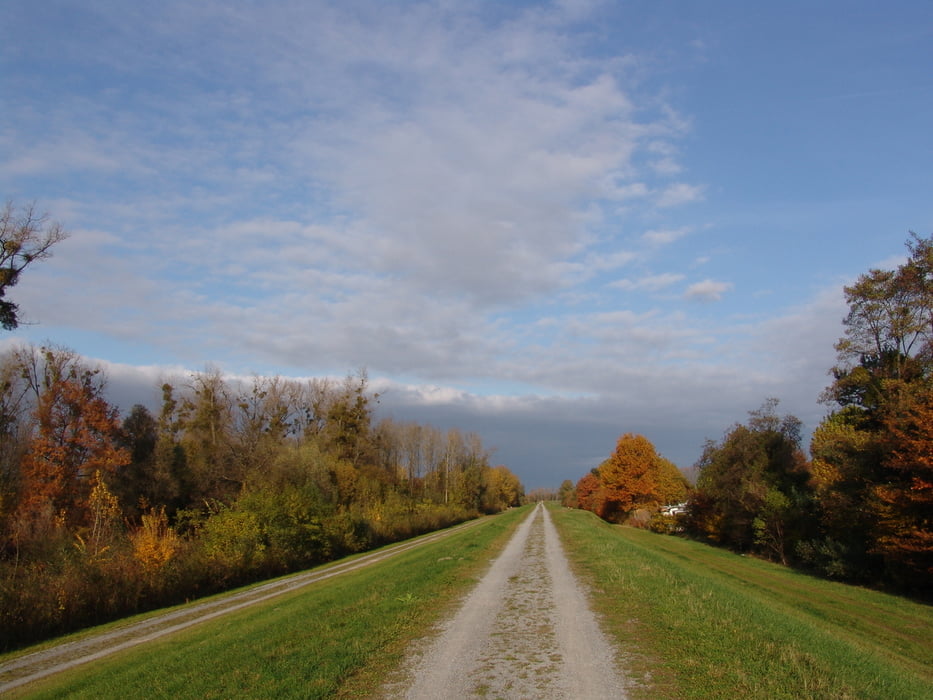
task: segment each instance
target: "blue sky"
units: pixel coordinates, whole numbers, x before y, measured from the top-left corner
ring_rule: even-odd
[[[365,366],[389,416],[476,431],[531,488],[576,479],[608,455],[620,433],[640,432],[684,468],[697,460],[703,445],[773,395],[811,429],[828,409],[817,403],[841,333],[842,287],[870,267],[896,265],[909,230],[932,234],[933,5],[927,2],[525,2],[24,2],[8,0],[0,10],[0,195],[18,202],[35,201],[72,232],[50,260],[30,270],[11,294],[32,324],[0,337],[0,343],[54,341],[105,364],[119,405],[153,401],[159,376],[215,365],[230,375],[340,376]]]

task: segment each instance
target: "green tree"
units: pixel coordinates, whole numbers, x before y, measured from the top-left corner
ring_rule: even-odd
[[[32,263],[50,257],[52,247],[69,236],[57,222],[49,222],[47,214],[37,214],[34,203],[17,210],[12,202],[8,201],[0,214],[0,326],[7,330],[13,330],[19,326],[19,306],[5,297],[8,289],[16,285],[23,270]]]
[[[578,506],[577,499],[576,488],[573,482],[569,479],[562,482],[558,491],[558,500],[566,507],[574,508]]]
[[[805,537],[810,526],[808,511],[812,501],[808,465],[800,447],[800,421],[794,416],[777,416],[777,399],[769,399],[761,408],[750,413],[748,424],[734,426],[720,442],[709,441],[698,464],[699,476],[696,488],[690,498],[688,525],[693,532],[740,551],[758,551],[786,563],[796,543]]]
[[[193,374],[190,378],[187,394],[183,396],[179,413],[182,429],[180,444],[184,449],[189,487],[195,499],[217,499],[224,502],[231,502],[242,487],[244,476],[239,463],[234,457],[232,436],[234,423],[233,412],[233,400],[228,386],[219,370],[211,367],[207,371]]]
[[[120,471],[112,485],[114,492],[119,499],[124,513],[135,518],[147,511],[157,495],[153,488],[154,466],[154,457],[158,436],[158,423],[145,406],[136,403],[122,423],[119,438],[120,445],[130,453],[130,463]]]

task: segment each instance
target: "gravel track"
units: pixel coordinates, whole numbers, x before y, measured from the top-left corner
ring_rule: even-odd
[[[626,680],[616,667],[614,650],[600,629],[583,592],[571,571],[547,509],[540,503],[522,523],[488,572],[463,603],[458,613],[442,626],[438,636],[421,644],[421,650],[413,650],[402,679],[396,678],[383,688],[383,698],[434,699],[440,698],[534,698],[544,700],[560,698],[593,699],[626,697]]]
[[[167,635],[323,580],[368,566],[414,548],[436,541],[479,522],[475,520],[448,529],[384,548],[349,561],[293,575],[235,593],[124,625],[71,642],[59,644],[44,650],[22,655],[0,664],[0,694],[42,678],[99,659],[117,652]]]

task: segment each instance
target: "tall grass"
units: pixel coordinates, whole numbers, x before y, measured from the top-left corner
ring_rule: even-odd
[[[629,671],[638,681],[634,697],[703,698],[933,698],[933,611],[930,607],[893,596],[807,576],[767,562],[739,556],[698,543],[632,528],[613,526],[584,511],[559,510],[553,516],[575,567],[594,588],[593,603],[621,644]]]
[[[14,691],[12,697],[59,698],[100,698],[133,697],[160,698],[326,698],[367,696],[401,660],[410,641],[420,637],[463,594],[507,540],[528,508],[521,508],[485,519],[440,541],[398,555],[385,562],[337,577],[159,640]]]

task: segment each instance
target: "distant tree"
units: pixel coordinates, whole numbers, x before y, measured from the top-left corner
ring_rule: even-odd
[[[800,421],[794,416],[777,416],[777,399],[769,399],[760,409],[751,412],[747,424],[734,426],[719,443],[708,441],[698,465],[700,473],[696,489],[691,494],[688,522],[691,530],[740,551],[759,551],[786,564],[795,544],[804,538],[809,527],[812,498],[808,465],[800,447]]]
[[[651,442],[642,435],[628,433],[619,438],[615,449],[608,459],[599,466],[599,475],[603,489],[603,507],[600,515],[608,520],[620,521],[637,508],[659,504],[660,497],[658,491],[659,456]]]
[[[573,508],[578,506],[575,484],[569,479],[562,482],[558,492],[558,498],[564,506]]]
[[[578,507],[592,512],[598,514],[602,511],[603,505],[603,494],[602,483],[597,469],[593,469],[579,480],[576,485],[576,495]]]
[[[658,499],[661,504],[675,504],[682,503],[686,498],[689,488],[689,484],[686,478],[677,466],[666,458],[659,456],[657,462],[657,474],[656,478]]]
[[[149,504],[155,503],[161,494],[154,486],[155,477],[154,458],[158,435],[158,423],[145,406],[136,403],[123,421],[119,437],[119,444],[130,453],[130,463],[119,472],[112,484],[113,490],[121,502],[122,511],[128,515],[138,516],[149,509]]]
[[[486,494],[486,502],[483,509],[489,512],[497,512],[506,508],[520,505],[524,496],[524,489],[519,479],[513,472],[503,465],[490,468],[487,479],[488,487]]]
[[[33,262],[51,257],[51,247],[68,237],[61,225],[55,222],[49,222],[47,214],[37,214],[34,203],[17,210],[12,202],[8,201],[0,214],[0,325],[6,330],[13,330],[19,326],[18,305],[4,297],[8,289],[16,285],[23,270]]]
[[[215,498],[227,502],[238,492],[243,482],[243,474],[233,456],[232,432],[233,424],[233,397],[219,369],[210,368],[206,371],[192,374],[187,393],[182,398],[178,414],[182,431],[180,442],[185,454],[186,480],[194,499]]]

